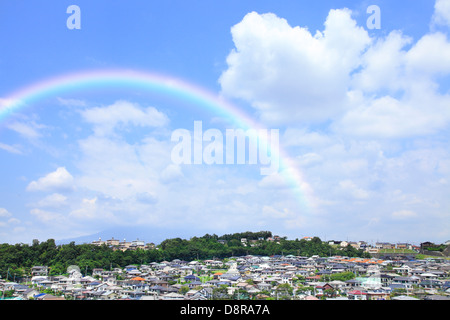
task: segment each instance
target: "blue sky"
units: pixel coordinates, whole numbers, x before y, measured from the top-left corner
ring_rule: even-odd
[[[449,239],[450,202],[448,198],[450,178],[449,128],[450,118],[450,39],[450,0],[380,1],[136,1],[81,1],[2,1],[0,7],[0,107],[5,107],[12,93],[47,79],[80,71],[130,69],[177,78],[225,98],[266,128],[280,129],[280,143],[299,175],[294,177],[301,190],[293,190],[292,183],[282,175],[261,176],[256,166],[178,166],[171,161],[171,134],[177,127],[193,131],[194,120],[203,121],[205,127],[224,130],[233,123],[219,115],[176,98],[137,88],[118,88],[99,87],[60,92],[36,100],[0,121],[0,242],[29,242],[33,239],[64,239],[93,234],[109,228],[151,227],[166,230],[189,227],[193,234],[268,230],[292,238],[317,235],[323,239],[406,242],[419,243],[425,241],[443,242]],[[68,5],[77,4],[81,10],[81,30],[69,30],[66,25]],[[366,11],[371,4],[380,7],[381,29],[369,29],[366,22],[370,15]]]

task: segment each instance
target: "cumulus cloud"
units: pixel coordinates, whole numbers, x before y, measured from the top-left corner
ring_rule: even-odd
[[[227,58],[228,67],[219,78],[223,94],[249,102],[256,111],[262,121],[272,124],[309,127],[319,122],[331,124],[330,128],[339,133],[359,137],[382,138],[400,138],[432,134],[446,127],[450,123],[449,96],[440,92],[439,79],[450,75],[450,42],[443,32],[431,32],[422,36],[414,43],[412,38],[397,30],[392,31],[385,36],[370,37],[367,31],[357,25],[349,9],[330,10],[324,25],[324,31],[317,31],[314,35],[306,28],[290,26],[286,20],[271,13],[266,14],[250,13],[231,29],[235,47]],[[436,14],[445,15],[445,9],[449,1],[437,1]],[[288,128],[285,142],[289,145],[300,145],[294,138]]]
[[[349,74],[361,64],[361,54],[372,41],[363,28],[357,26],[348,9],[342,10],[331,10],[325,24],[325,31],[312,34],[307,28],[291,27],[286,20],[271,13],[265,14],[249,13],[231,30],[235,47],[227,57],[228,69],[224,71],[219,80],[224,94],[230,97],[243,99],[249,102],[260,114],[263,120],[269,122],[299,122],[322,121],[342,111],[346,97],[346,90],[350,80]]]
[[[14,225],[18,225],[22,223],[21,222],[18,218],[14,217],[13,216],[8,210],[4,208],[0,208],[0,228],[8,228],[12,230],[16,229],[15,228],[19,229],[21,227],[14,227]]]
[[[371,93],[381,90],[386,90],[390,93],[394,93],[402,89],[405,79],[405,59],[407,52],[404,47],[412,43],[412,39],[404,35],[399,31],[392,31],[386,37],[375,40],[362,57],[362,71],[356,73],[352,78],[351,86],[360,90]]]
[[[110,197],[121,199],[132,198],[136,193],[149,192],[156,192],[158,189],[158,178],[160,174],[168,164],[170,160],[170,144],[152,139],[148,139],[135,144],[130,144],[125,141],[108,137],[101,137],[93,135],[79,141],[79,145],[81,157],[77,165],[80,170],[80,174],[77,185],[83,188],[101,193]]]
[[[74,218],[79,219],[91,220],[96,218],[100,218],[105,217],[103,215],[99,216],[97,209],[97,197],[90,199],[86,198],[82,199],[81,204],[78,208],[70,212],[69,216]]]
[[[161,172],[161,181],[165,183],[173,182],[178,180],[183,177],[183,174],[180,165],[170,164]]]
[[[446,106],[450,103],[450,99],[444,97],[430,96],[430,93],[424,93],[425,96],[429,96],[431,98],[425,101],[424,96],[418,97],[414,93],[414,98],[401,100],[388,96],[362,102],[359,106],[349,111],[331,125],[336,131],[350,136],[354,136],[370,138],[405,138],[432,134],[444,128],[449,124],[450,118],[450,111]],[[427,108],[424,108],[424,103],[426,103]]]
[[[11,217],[12,215],[8,210],[4,208],[0,208],[0,217],[4,218],[7,217]]]
[[[65,221],[64,217],[62,214],[55,212],[35,208],[35,209],[30,210],[31,215],[35,216],[39,221],[46,223],[58,224],[60,222]]]
[[[437,25],[439,25],[450,26],[450,1],[448,0],[436,0],[435,5],[435,13],[434,13],[432,22]]]
[[[53,193],[40,200],[36,205],[39,207],[59,207],[63,206],[67,204],[67,197],[61,194],[57,193]]]
[[[62,192],[69,191],[73,190],[74,186],[74,180],[73,176],[69,173],[65,167],[59,167],[55,171],[50,173],[43,177],[42,177],[35,181],[32,181],[27,187],[27,191],[58,191]]]
[[[349,91],[348,111],[342,114],[331,126],[339,132],[360,137],[381,138],[403,138],[432,135],[447,127],[450,122],[450,95],[440,93],[439,78],[450,74],[450,43],[445,35],[441,33],[426,34],[406,51],[405,47],[411,40],[403,36],[398,32],[391,32],[386,39],[382,39],[369,49],[364,56],[364,63],[362,69],[354,75],[352,87]]]
[[[94,125],[94,130],[96,134],[101,135],[111,134],[116,127],[121,125],[126,127],[130,125],[142,127],[158,127],[166,125],[168,122],[167,116],[153,107],[142,108],[140,105],[126,101],[118,101],[113,104],[106,107],[98,107],[86,109],[80,113],[84,119],[84,120]]]

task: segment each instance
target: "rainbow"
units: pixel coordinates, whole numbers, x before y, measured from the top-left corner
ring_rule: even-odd
[[[35,102],[45,98],[76,90],[99,88],[119,85],[126,88],[140,88],[164,94],[188,101],[222,116],[229,118],[243,129],[258,129],[262,127],[251,117],[219,95],[213,93],[197,85],[172,77],[160,74],[133,70],[119,70],[100,70],[76,72],[49,78],[19,89],[0,101],[0,122],[16,112],[31,105]],[[279,151],[280,170],[297,196],[302,205],[308,207],[312,206],[313,193],[310,186],[306,183],[301,172],[297,169],[292,160],[281,147]]]

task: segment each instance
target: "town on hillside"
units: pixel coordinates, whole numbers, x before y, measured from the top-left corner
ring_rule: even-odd
[[[292,254],[278,255],[245,255],[220,258],[183,260],[177,258],[155,262],[127,265],[123,267],[95,268],[89,274],[77,265],[71,265],[62,274],[52,274],[48,266],[42,265],[33,266],[29,275],[16,280],[9,272],[0,281],[1,299],[30,300],[245,300],[450,300],[450,261],[448,257],[449,242],[438,246],[429,242],[423,243],[418,247],[407,244],[399,244],[377,243],[373,248],[362,242],[328,241],[330,245],[337,247],[355,246],[372,254],[371,258],[340,255],[321,256],[317,255],[305,256]],[[106,241],[96,240],[90,245],[108,247],[123,251],[132,250],[160,250],[159,246],[139,240],[129,242],[112,239]],[[257,246],[260,241],[281,241],[281,237],[273,236],[262,239],[251,240],[244,238],[239,239],[243,246]],[[312,238],[304,238],[303,241],[313,241]],[[216,241],[228,241],[222,239]]]
[[[340,241],[330,240],[326,243],[343,248],[350,246],[358,250],[362,250],[372,254],[376,254],[386,252],[390,250],[408,252],[417,253],[425,249],[436,247],[436,243],[428,242],[421,243],[419,246],[408,243],[403,243],[377,242],[373,245],[369,244],[365,241]],[[135,249],[152,250],[157,249],[157,246],[153,243],[147,243],[143,240],[135,239],[137,240],[129,241],[112,238],[104,241],[100,238],[91,242],[93,245],[100,246],[105,245],[114,249],[115,250],[137,250]],[[240,238],[240,241],[243,246],[247,246],[254,247],[259,245],[261,241],[265,241],[279,243],[281,239],[277,234],[272,237],[254,239]],[[303,240],[310,241],[314,238],[306,236],[302,238]],[[218,242],[224,244],[228,241],[226,240],[220,240],[219,238]],[[450,244],[450,240],[442,244],[446,246]]]

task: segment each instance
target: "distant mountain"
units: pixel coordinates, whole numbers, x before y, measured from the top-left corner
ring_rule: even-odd
[[[207,231],[203,232],[197,229],[193,230],[189,228],[179,229],[144,227],[115,227],[94,234],[68,239],[61,239],[55,241],[57,245],[69,243],[73,241],[77,244],[89,243],[100,238],[103,240],[109,240],[113,238],[121,241],[125,240],[129,241],[138,240],[142,240],[148,243],[153,243],[158,244],[167,239],[176,238],[189,239],[195,236],[200,237],[208,233]]]

